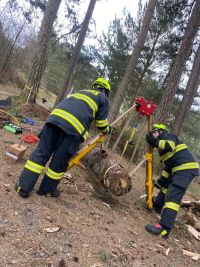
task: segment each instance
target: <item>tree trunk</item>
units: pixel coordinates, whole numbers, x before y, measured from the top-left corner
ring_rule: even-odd
[[[136,141],[133,151],[130,161],[132,163],[135,161],[136,163],[136,160],[134,160],[135,158],[135,156],[138,150],[139,146],[140,146],[140,150],[144,151],[143,150],[141,147],[142,145],[139,144],[141,143],[141,139],[142,139],[144,134],[143,133],[145,127],[146,121],[144,121],[141,125],[139,129],[138,130],[137,138]],[[137,158],[138,160],[138,157]]]
[[[73,51],[72,57],[70,61],[69,66],[68,68],[60,89],[55,104],[58,104],[65,96],[69,91],[74,76],[75,70],[77,63],[85,38],[88,28],[89,23],[93,13],[96,2],[96,0],[90,0],[90,2],[83,22],[82,25],[80,33],[75,47]]]
[[[189,79],[182,99],[181,104],[177,111],[176,117],[174,123],[173,132],[177,134],[179,134],[182,130],[187,119],[192,104],[195,96],[197,92],[200,81],[200,44],[199,46],[195,56],[193,65]]]
[[[131,121],[132,115],[132,114],[127,118],[126,118],[125,122],[122,128],[122,130],[121,130],[119,135],[112,148],[112,150],[116,150],[117,147],[124,133]]]
[[[91,153],[87,154],[84,158],[84,162],[88,163],[87,164],[97,176],[101,183],[108,191],[117,196],[119,196],[123,195],[127,193],[131,190],[132,186],[131,178],[130,177],[127,171],[122,164],[113,159],[111,155],[109,155],[107,151],[103,149],[99,151],[99,147],[96,147]]]
[[[44,14],[38,37],[38,41],[36,49],[34,56],[32,65],[27,83],[23,91],[22,92],[21,97],[22,97],[28,100],[26,101],[30,103],[35,103],[42,77],[46,66],[48,51],[48,47],[52,32],[53,24],[56,18],[57,13],[61,2],[61,0],[49,0],[46,8]]]
[[[149,0],[149,3],[146,10],[141,28],[134,50],[131,56],[122,79],[117,90],[117,92],[113,101],[111,107],[109,118],[110,121],[114,121],[114,120],[117,116],[122,102],[123,102],[124,97],[126,88],[129,82],[129,80],[136,66],[142,50],[148,33],[149,27],[154,11],[156,4],[157,0]]]
[[[175,60],[168,78],[166,85],[164,89],[164,93],[163,95],[157,111],[158,117],[157,115],[157,120],[164,123],[166,120],[176,93],[177,87],[179,83],[185,64],[191,52],[193,41],[195,37],[200,26],[200,0],[197,0],[193,8],[191,16],[188,22],[188,24],[182,43]]]
[[[3,76],[3,75],[6,71],[6,69],[9,64],[10,58],[13,52],[13,50],[20,34],[22,31],[25,25],[25,22],[21,27],[16,35],[14,40],[10,48],[9,47],[9,51],[6,54],[4,61],[2,64],[0,71],[0,77]]]

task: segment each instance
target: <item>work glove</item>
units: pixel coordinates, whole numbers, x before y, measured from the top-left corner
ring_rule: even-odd
[[[104,134],[108,135],[112,134],[112,133],[114,129],[113,127],[109,125],[108,127],[108,131]]]
[[[148,133],[146,136],[146,141],[151,145],[154,147],[156,147],[158,143],[158,139],[157,138],[155,139],[152,134],[153,133]]]

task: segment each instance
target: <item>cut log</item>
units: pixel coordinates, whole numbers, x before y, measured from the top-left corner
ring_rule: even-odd
[[[131,177],[129,175],[127,171],[122,164],[113,159],[111,155],[104,149],[100,149],[99,145],[91,152],[84,157],[84,163],[88,165],[97,176],[100,180],[104,187],[113,194],[117,196],[121,196],[131,191],[132,185]]]
[[[197,220],[195,216],[191,213],[189,212],[185,212],[181,217],[181,218],[185,224],[190,225],[194,227],[196,222],[197,222]]]
[[[181,206],[181,207],[185,208],[197,216],[200,217],[200,200],[196,201],[182,201]]]
[[[187,225],[187,227],[190,234],[191,232],[191,236],[192,234],[196,239],[200,240],[200,231],[199,233],[196,229],[189,225]]]

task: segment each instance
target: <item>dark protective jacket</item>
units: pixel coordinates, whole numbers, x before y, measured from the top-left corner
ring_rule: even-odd
[[[162,174],[163,178],[168,178],[170,174],[171,175],[172,175],[178,171],[189,170],[195,175],[199,175],[199,165],[196,161],[192,154],[188,149],[188,148],[175,134],[171,133],[164,133],[166,132],[159,134],[157,146],[159,154],[164,168]]]
[[[55,125],[61,129],[68,134],[72,135],[76,135],[82,138],[82,141],[86,140],[92,121],[95,120],[96,126],[102,133],[106,133],[108,130],[108,123],[107,118],[109,110],[109,101],[107,97],[101,92],[96,90],[82,90],[78,92],[70,95],[69,95],[62,101],[61,101],[51,113],[47,120],[47,122]]]

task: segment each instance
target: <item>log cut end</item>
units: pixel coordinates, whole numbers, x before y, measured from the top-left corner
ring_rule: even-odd
[[[87,155],[84,159],[92,170],[97,176],[105,188],[112,194],[116,196],[121,196],[128,193],[132,188],[132,183],[131,178],[128,173],[124,167],[121,163],[115,161],[110,153],[109,153],[104,149],[99,149],[97,146],[92,152]]]

